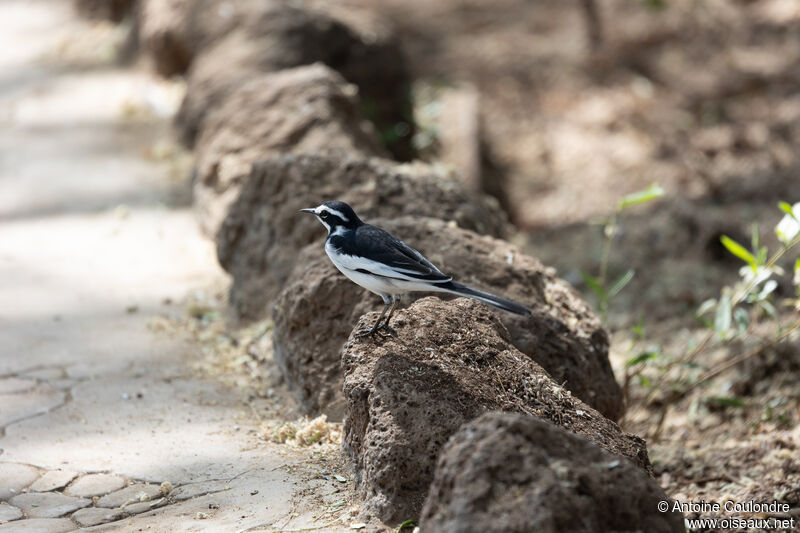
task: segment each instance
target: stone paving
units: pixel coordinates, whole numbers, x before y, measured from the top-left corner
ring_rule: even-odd
[[[190,489],[191,485],[175,488],[168,482],[157,484],[135,481],[118,475],[103,473],[78,473],[61,470],[42,470],[31,466],[12,463],[0,463],[0,491],[6,501],[0,502],[0,532],[17,530],[23,523],[10,523],[23,518],[42,519],[72,518],[73,526],[87,527],[119,520],[192,497],[224,491],[227,485],[223,483],[197,490]],[[61,530],[65,522],[61,520],[44,521],[40,520],[37,527],[44,531]],[[24,522],[28,528],[31,520]]]
[[[169,114],[175,110],[174,84],[153,78],[146,69],[122,68],[108,61],[109,41],[116,29],[76,19],[65,0],[5,0],[0,3],[0,351],[0,532],[128,531],[272,531],[316,526],[319,531],[346,531],[348,527],[323,527],[315,518],[318,499],[341,500],[341,487],[327,475],[309,480],[308,453],[264,442],[242,391],[191,371],[197,348],[186,339],[153,332],[147,327],[153,316],[169,311],[190,292],[224,282],[211,242],[201,236],[186,199],[186,187],[171,177],[170,145]]]

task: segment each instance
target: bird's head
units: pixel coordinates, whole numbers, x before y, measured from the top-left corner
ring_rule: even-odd
[[[329,234],[334,233],[338,228],[352,229],[362,224],[361,220],[357,216],[351,207],[346,203],[339,201],[330,201],[322,204],[315,208],[306,208],[299,211],[314,214],[326,228]]]

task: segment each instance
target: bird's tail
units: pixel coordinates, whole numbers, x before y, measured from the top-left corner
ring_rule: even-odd
[[[513,301],[457,283],[451,281],[447,283],[438,285],[438,288],[444,292],[450,293],[475,299],[511,313],[524,316],[530,315],[531,311],[527,308]]]

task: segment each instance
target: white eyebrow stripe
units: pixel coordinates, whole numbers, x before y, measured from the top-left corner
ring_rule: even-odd
[[[318,209],[320,214],[322,211],[326,211],[333,215],[337,216],[338,217],[345,222],[349,222],[349,219],[339,211],[326,206],[320,206]]]

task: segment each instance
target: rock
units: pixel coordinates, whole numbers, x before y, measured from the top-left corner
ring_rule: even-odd
[[[127,504],[149,501],[160,496],[161,492],[160,487],[154,484],[136,483],[117,491],[111,493],[104,496],[97,501],[96,506],[101,507],[110,508],[121,507]]]
[[[92,502],[88,499],[69,496],[58,493],[47,492],[49,493],[27,493],[16,496],[10,500],[11,504],[23,510],[26,515],[31,518],[57,518],[73,512],[78,509],[89,506]]]
[[[344,376],[343,390],[347,403],[343,448],[353,463],[358,495],[363,498],[362,512],[388,522],[418,516],[433,476],[437,458],[444,442],[464,424],[490,410],[521,412],[554,423],[647,471],[651,470],[645,444],[640,438],[623,433],[618,426],[578,399],[550,378],[539,365],[512,346],[507,331],[494,314],[479,302],[460,298],[448,303],[434,298],[424,298],[396,314],[393,324],[399,334],[397,338],[357,340],[351,336],[342,353]],[[362,318],[357,327],[365,327],[377,318],[376,312]]]
[[[683,516],[679,513],[657,511],[658,502],[668,499],[661,487],[643,471],[583,438],[527,414],[490,412],[467,424],[451,437],[440,454],[434,478],[422,512],[421,530],[445,533],[499,531],[511,533],[577,531],[621,531],[684,532]]]
[[[192,145],[210,109],[218,108],[230,92],[247,80],[264,73],[319,62],[324,63],[358,86],[366,117],[375,122],[394,155],[403,160],[411,159],[411,108],[409,98],[410,76],[393,30],[364,11],[321,3],[301,6],[278,0],[252,0],[235,3],[221,0],[175,0],[165,3],[161,0],[148,0],[143,6],[141,41],[154,58],[158,69],[164,76],[180,73],[187,69],[187,95],[175,122],[185,142]]]
[[[299,249],[313,242],[323,249],[324,229],[314,217],[297,212],[301,208],[318,205],[324,201],[338,199],[350,203],[359,215],[368,221],[378,216],[396,217],[402,214],[428,216],[454,221],[463,227],[494,235],[504,234],[507,224],[505,216],[492,199],[468,193],[460,183],[437,172],[434,167],[422,164],[400,165],[383,160],[330,155],[294,155],[274,156],[257,163],[245,181],[239,196],[230,208],[217,237],[217,251],[220,264],[234,277],[229,300],[239,316],[248,319],[263,316],[268,302],[281,290],[294,266]]]
[[[146,512],[165,505],[169,503],[167,499],[163,497],[159,497],[152,501],[146,502],[132,503],[124,507],[124,512],[131,515]]]
[[[4,524],[0,524],[0,533],[62,533],[75,530],[75,525],[69,518],[47,519],[35,519],[21,520]]]
[[[206,481],[187,484],[176,488],[169,494],[170,499],[176,501],[182,501],[201,496],[218,492],[224,491],[228,485],[225,481]]]
[[[608,340],[599,320],[590,308],[568,284],[555,276],[554,272],[507,242],[459,228],[440,220],[420,217],[403,217],[392,220],[379,219],[374,222],[420,251],[441,269],[462,283],[519,301],[532,310],[532,317],[521,317],[488,307],[507,328],[514,346],[542,366],[555,381],[609,418],[617,419],[623,412],[623,397],[608,360]],[[356,286],[332,266],[320,243],[313,243],[301,252],[289,282],[279,296],[275,304],[274,354],[289,387],[303,410],[309,414],[326,413],[331,420],[340,420],[344,413],[344,399],[341,394],[342,372],[340,365],[340,352],[359,317],[365,312],[381,309],[381,298]],[[406,298],[417,298],[423,293],[416,293]]]
[[[23,514],[21,510],[14,506],[8,504],[4,502],[0,502],[0,524],[16,520],[22,518]]]
[[[76,512],[72,515],[72,519],[82,527],[88,527],[118,520],[124,517],[125,513],[118,509],[96,508],[85,508]]]
[[[14,463],[0,462],[0,500],[6,500],[20,493],[24,488],[30,486],[39,476],[39,472],[36,468],[26,465]]]
[[[138,22],[139,34],[138,38],[143,51],[151,60],[157,72],[163,76],[170,76],[182,73],[189,67],[194,52],[190,44],[189,29],[191,22],[190,14],[200,0],[140,0]]]
[[[194,185],[194,203],[204,230],[213,237],[217,232],[229,206],[237,197],[244,179],[250,173],[252,163],[272,153],[289,152],[319,152],[338,151],[371,156],[386,155],[372,126],[362,118],[353,86],[346,83],[338,73],[321,64],[314,64],[255,77],[232,91],[220,107],[210,114],[196,147],[197,158]]]
[[[111,474],[90,474],[81,477],[70,485],[65,491],[65,493],[74,496],[86,497],[101,496],[118,490],[125,486],[125,480],[122,476]]]
[[[45,473],[27,489],[31,492],[47,492],[63,488],[65,486],[77,476],[76,472],[64,470],[53,470]]]
[[[73,4],[77,12],[83,16],[93,19],[106,20],[110,20],[114,22],[120,22],[129,14],[133,12],[138,0],[73,0]]]

